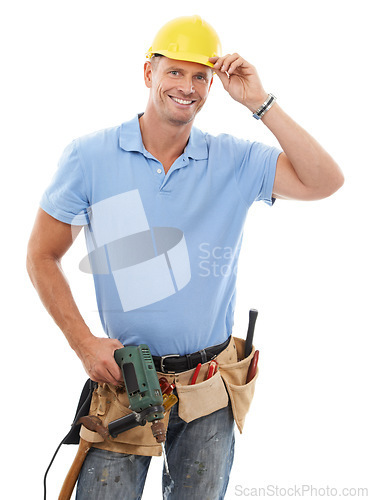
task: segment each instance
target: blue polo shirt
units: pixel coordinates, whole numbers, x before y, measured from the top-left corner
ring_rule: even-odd
[[[161,163],[143,147],[139,124],[139,116],[116,127],[103,130],[75,140],[64,151],[54,178],[41,199],[41,208],[53,217],[68,224],[84,226],[87,250],[87,255],[80,263],[80,271],[93,273],[100,318],[106,334],[128,345],[148,344],[154,356],[175,353],[182,355],[221,343],[232,333],[236,292],[237,265],[246,215],[252,202],[261,200],[270,205],[277,161],[280,150],[259,143],[242,140],[224,134],[214,137],[193,127],[185,150],[166,174]]]

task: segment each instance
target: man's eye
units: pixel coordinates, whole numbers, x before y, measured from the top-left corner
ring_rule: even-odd
[[[173,70],[169,72],[175,76],[177,76],[179,74],[178,71]]]
[[[204,80],[204,77],[201,75],[197,75],[196,78],[198,80]]]

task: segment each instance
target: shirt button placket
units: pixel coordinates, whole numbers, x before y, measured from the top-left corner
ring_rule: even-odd
[[[156,172],[160,179],[159,191],[161,191],[166,181],[167,180],[165,175],[163,175],[163,169],[162,167],[158,167],[157,169],[156,167]]]

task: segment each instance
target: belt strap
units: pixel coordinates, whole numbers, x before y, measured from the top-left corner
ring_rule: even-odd
[[[199,362],[203,364],[214,358],[228,346],[231,336],[226,341],[221,344],[204,349],[193,353],[180,356],[177,354],[173,354],[162,356],[153,356],[153,359],[156,370],[160,372],[181,372],[189,370],[196,367]]]

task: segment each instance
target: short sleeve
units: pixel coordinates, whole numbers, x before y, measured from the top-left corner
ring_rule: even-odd
[[[88,212],[89,203],[88,201],[85,176],[78,153],[76,141],[74,141],[66,147],[59,161],[57,170],[49,186],[44,193],[41,199],[40,204],[41,208],[53,217],[63,222],[74,225],[85,225],[89,223]]]
[[[245,154],[240,164],[236,166],[236,170],[235,174],[240,193],[246,204],[249,206],[255,201],[263,201],[270,205],[273,205],[272,192],[274,183],[277,161],[278,157],[281,152],[278,148],[268,146],[258,142],[248,142]]]

